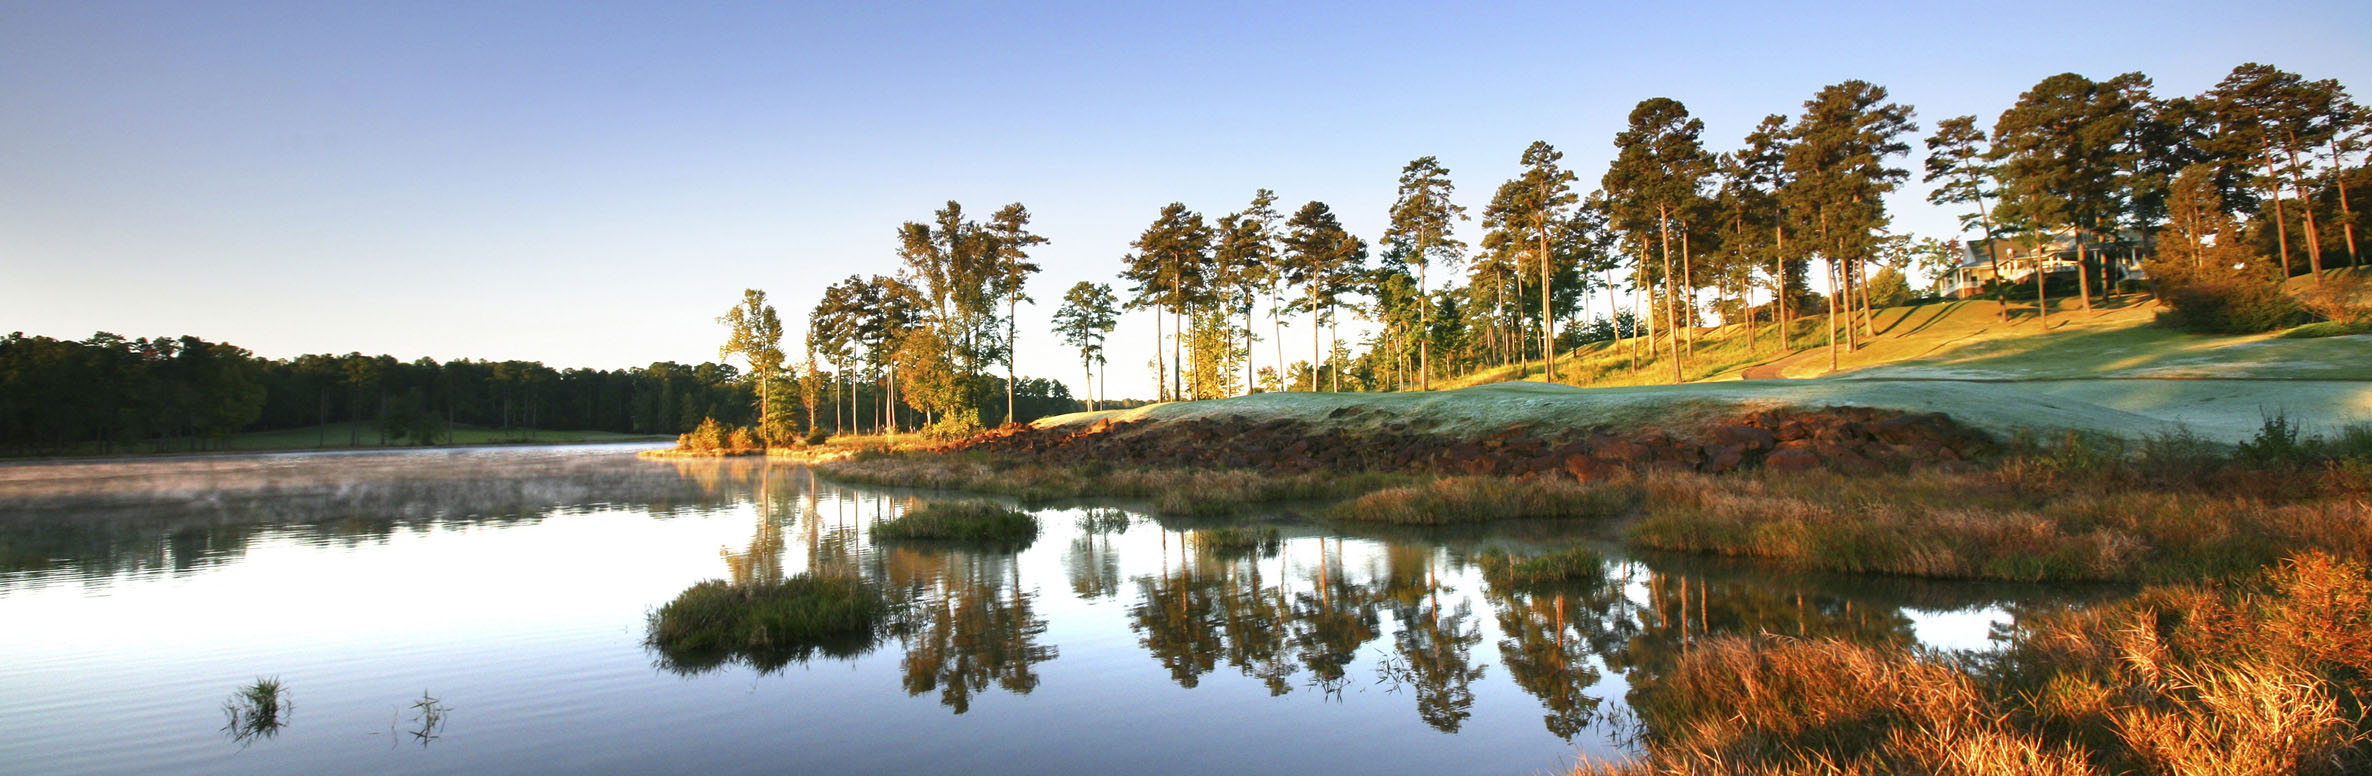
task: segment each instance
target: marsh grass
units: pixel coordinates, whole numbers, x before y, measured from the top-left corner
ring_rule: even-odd
[[[2004,654],[1984,659],[1888,651],[1833,641],[1805,641],[1772,636],[1712,638],[1683,657],[1673,675],[1635,700],[1648,733],[1645,757],[1633,763],[1582,765],[1580,774],[1755,773],[2120,774],[2124,773],[2341,774],[2372,767],[2365,703],[2372,695],[2372,585],[2362,565],[2309,553],[2230,585],[2155,587],[2124,603],[2031,618],[2014,633]]]
[[[648,616],[646,645],[658,654],[661,667],[682,674],[700,673],[730,662],[741,662],[766,673],[819,654],[831,657],[852,657],[872,648],[890,608],[883,594],[857,579],[808,573],[782,579],[738,586],[716,579],[696,584]]]
[[[878,540],[901,541],[948,541],[1025,547],[1037,538],[1041,527],[1033,514],[993,504],[977,502],[913,502],[905,512],[897,517],[874,524],[871,534]]]
[[[1873,478],[1822,472],[1733,476],[1661,475],[1645,478],[1645,516],[1629,529],[1629,541],[1648,548],[1770,559],[1798,568],[1933,577],[2031,581],[2172,581],[2209,579],[2253,571],[2297,552],[2316,548],[2350,560],[2372,559],[2372,528],[2359,493],[2319,492],[2330,478],[2309,470],[2237,471],[2207,475],[2209,483],[2152,482],[2150,476],[2120,471],[2132,458],[2094,465],[2078,464],[2096,453],[2078,452],[2056,462],[2012,462],[1992,471],[1923,471]],[[2161,442],[2157,455],[2183,469],[2209,467],[2177,442]],[[2236,481],[2231,489],[2213,485],[2227,478]]]
[[[424,691],[420,699],[409,706],[413,711],[413,721],[417,726],[414,730],[407,731],[413,739],[424,747],[441,737],[447,714],[451,711],[451,707]]]
[[[293,712],[293,704],[289,701],[285,684],[276,677],[259,677],[253,682],[236,689],[222,707],[228,720],[223,730],[243,746],[256,740],[273,737],[288,724],[288,718]]]
[[[1471,477],[1442,477],[1424,483],[1377,490],[1329,509],[1326,515],[1341,521],[1431,525],[1529,518],[1606,518],[1627,514],[1639,501],[1639,491],[1629,482],[1583,483],[1565,479],[1535,478],[1522,479]]]

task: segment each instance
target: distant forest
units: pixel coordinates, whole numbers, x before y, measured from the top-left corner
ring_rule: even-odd
[[[317,440],[323,446],[394,442],[429,444],[447,442],[454,428],[569,430],[665,435],[687,432],[709,416],[730,424],[753,423],[757,414],[756,383],[731,364],[662,362],[622,370],[556,369],[537,362],[417,359],[408,363],[386,355],[306,355],[284,360],[259,358],[244,348],[188,336],[129,339],[103,331],[79,342],[17,333],[0,338],[0,452],[16,455],[85,452],[107,453],[217,449],[231,434],[351,423]],[[793,410],[801,428],[862,432],[879,427],[885,406],[878,386],[852,381],[834,386],[811,417],[801,408]],[[1016,416],[1022,420],[1084,409],[1060,382],[1022,377],[1014,386]],[[978,387],[981,402],[1003,413],[1004,381],[990,376]]]

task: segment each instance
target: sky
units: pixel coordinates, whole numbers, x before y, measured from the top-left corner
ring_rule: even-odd
[[[1440,158],[1472,216],[1456,236],[1479,239],[1482,207],[1531,141],[1548,140],[1593,188],[1632,105],[1651,96],[1678,98],[1704,123],[1708,148],[1730,150],[1767,113],[1795,114],[1819,87],[1858,77],[1914,107],[1922,139],[1939,119],[1974,113],[1986,126],[2025,89],[2053,73],[2148,73],[2162,95],[2199,94],[2239,63],[2255,61],[2362,89],[2372,78],[2372,4],[2354,3],[1169,3],[145,3],[0,1],[0,330],[56,337],[197,335],[278,359],[316,352],[535,361],[563,369],[716,360],[725,332],[716,321],[749,288],[765,289],[796,337],[824,286],[848,276],[897,272],[895,229],[955,200],[982,217],[1010,201],[1027,205],[1045,245],[1021,315],[1020,372],[1078,383],[1081,364],[1047,324],[1063,291],[1079,280],[1114,283],[1128,245],[1170,201],[1213,217],[1244,208],[1257,188],[1277,190],[1283,212],[1323,200],[1362,238],[1381,235],[1401,167],[1421,155]],[[1136,312],[1114,332],[1110,394],[1150,397],[1152,321]],[[1926,204],[1913,152],[1913,182],[1888,201],[1897,231],[1942,238],[1958,233],[1953,210]],[[1309,330],[1287,329],[1288,359]]]

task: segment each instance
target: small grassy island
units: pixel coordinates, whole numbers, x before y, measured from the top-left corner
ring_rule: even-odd
[[[647,644],[660,656],[662,666],[681,673],[698,673],[736,660],[766,672],[815,655],[854,656],[869,649],[887,620],[890,605],[881,593],[852,578],[808,573],[781,579],[732,583],[716,579],[697,584],[649,615]]]
[[[943,541],[1018,546],[1025,546],[1039,535],[1040,529],[1036,517],[1027,512],[979,502],[931,502],[914,505],[897,517],[877,523],[872,530],[874,538],[895,541]]]

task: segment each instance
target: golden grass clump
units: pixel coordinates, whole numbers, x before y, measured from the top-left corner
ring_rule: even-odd
[[[1637,486],[1627,482],[1581,483],[1569,479],[1469,477],[1442,477],[1422,484],[1382,489],[1333,507],[1328,514],[1333,518],[1348,521],[1400,524],[1444,524],[1526,518],[1599,518],[1619,516],[1630,511],[1639,499]]]
[[[1975,660],[1897,653],[1835,641],[1809,641],[1770,636],[1709,639],[1684,656],[1671,676],[1644,691],[1635,704],[1649,732],[1643,757],[1630,762],[1581,764],[1576,774],[2343,774],[2372,767],[2372,725],[2365,716],[2372,683],[2372,584],[2363,565],[2311,552],[2224,587],[2182,586],[2152,588],[2125,603],[2034,618],[2021,625],[2004,654]]]

